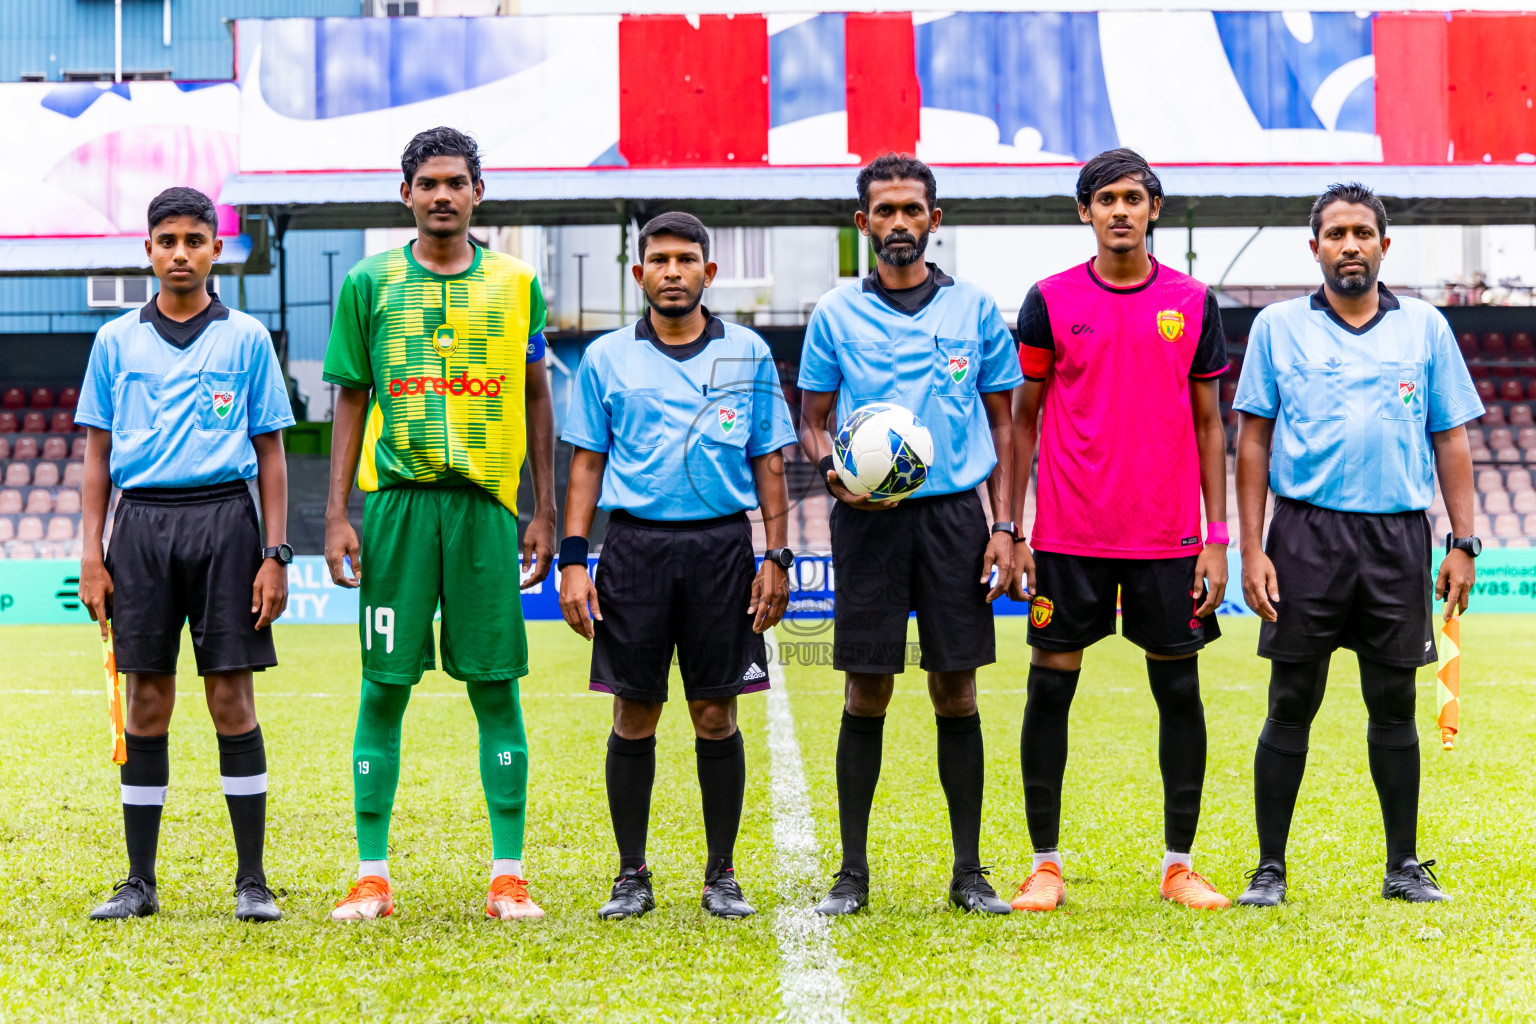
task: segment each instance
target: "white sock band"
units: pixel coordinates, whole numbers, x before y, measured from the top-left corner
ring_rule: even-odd
[[[121,784],[121,802],[126,805],[153,806],[163,806],[166,798],[168,786],[136,786]]]
[[[358,879],[368,876],[377,876],[389,880],[390,876],[386,860],[360,861],[358,872]]]
[[[1171,851],[1166,851],[1162,861],[1161,870],[1164,876],[1172,865],[1180,864],[1192,870],[1192,855],[1188,853],[1178,853]]]
[[[1043,863],[1053,863],[1060,870],[1064,866],[1059,851],[1050,851],[1048,852],[1037,852],[1032,855],[1032,870],[1038,870]]]
[[[223,791],[226,796],[247,796],[263,794],[267,793],[267,773],[263,772],[257,775],[245,776],[221,776],[221,780]]]
[[[491,876],[493,880],[497,877],[504,875],[512,875],[523,879],[523,867],[521,859],[499,858],[492,861]]]

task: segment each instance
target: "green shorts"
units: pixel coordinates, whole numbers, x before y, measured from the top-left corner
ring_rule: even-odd
[[[489,493],[475,486],[446,488],[397,486],[367,494],[361,543],[362,572],[360,630],[363,677],[379,683],[414,685],[425,670],[435,668],[433,620],[440,603],[442,614],[441,639],[444,671],[458,680],[473,682],[512,680],[528,673],[527,645],[519,588],[519,548],[516,516]]]

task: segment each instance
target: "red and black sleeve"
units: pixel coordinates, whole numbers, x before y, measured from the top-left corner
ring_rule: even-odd
[[[1189,373],[1190,379],[1203,380],[1219,379],[1230,367],[1220,315],[1219,307],[1214,291],[1207,288],[1200,335]]]
[[[1031,287],[1020,310],[1017,324],[1020,341],[1019,357],[1023,375],[1028,381],[1043,382],[1048,378],[1054,359],[1054,337],[1050,326],[1048,308],[1037,284]]]

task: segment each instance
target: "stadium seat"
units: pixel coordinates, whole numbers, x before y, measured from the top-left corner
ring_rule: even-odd
[[[64,408],[72,410],[76,407],[78,400],[78,389],[74,387],[65,387],[60,392],[58,399],[58,405]]]
[[[1524,536],[1519,536],[1506,539],[1502,542],[1503,546],[1509,548],[1530,548],[1532,544],[1531,538]]]
[[[1233,379],[1222,380],[1220,387],[1220,402],[1224,405],[1229,405],[1235,400],[1237,389],[1237,381]]]
[[[60,514],[77,515],[81,513],[81,495],[79,490],[65,488],[60,490],[56,497],[55,511]],[[1536,500],[1536,492],[1531,492],[1533,500]],[[1533,510],[1536,510],[1536,504],[1533,504]]]
[[[1483,495],[1483,511],[1490,515],[1497,515],[1510,512],[1512,508],[1508,494],[1504,491],[1495,491]]]
[[[1512,494],[1535,489],[1530,472],[1525,469],[1514,469],[1507,473],[1505,479],[1505,489]]]
[[[1501,472],[1496,469],[1488,468],[1478,471],[1476,478],[1476,490],[1483,494],[1504,490]]]
[[[21,541],[35,541],[42,540],[44,536],[44,527],[41,519],[36,516],[24,516],[17,522],[17,539]]]
[[[32,544],[13,541],[7,548],[7,557],[13,560],[29,560],[37,558],[36,553]]]
[[[1488,431],[1486,438],[1486,447],[1496,451],[1513,445],[1514,433],[1507,427],[1499,427]]]
[[[1494,450],[1494,461],[1497,463],[1513,463],[1517,464],[1523,461],[1523,456],[1520,450],[1512,446]]]
[[[1513,494],[1512,511],[1525,515],[1536,513],[1536,491],[1520,491]],[[61,492],[65,493],[75,493],[73,492]]]
[[[1480,378],[1475,381],[1475,386],[1480,398],[1485,404],[1495,399],[1496,395],[1496,386],[1494,381],[1488,378]]]
[[[1490,332],[1482,338],[1481,350],[1484,355],[1494,357],[1506,355],[1509,351],[1504,334],[1497,332]]]
[[[12,488],[28,487],[31,483],[31,472],[29,467],[26,463],[13,461],[6,467],[3,482],[5,487]]]
[[[1442,515],[1435,518],[1433,528],[1434,532],[1433,537],[1442,538],[1453,532],[1451,522],[1448,516]]]
[[[72,461],[65,464],[62,480],[62,487],[78,490],[83,487],[83,463],[76,461]]]
[[[11,446],[10,439],[0,434],[0,459],[9,459],[11,456]]]
[[[12,449],[12,458],[27,460],[39,458],[39,448],[35,437],[23,436],[15,440]]]
[[[1520,428],[1516,435],[1516,446],[1529,452],[1536,450],[1536,427],[1530,426],[1526,426]]]
[[[1510,354],[1518,359],[1529,360],[1536,355],[1536,345],[1533,345],[1533,337],[1529,332],[1521,331],[1513,334],[1510,339]]]
[[[1457,340],[1458,346],[1464,357],[1468,359],[1476,357],[1479,353],[1479,348],[1476,336],[1469,332],[1464,332],[1459,335]]]
[[[71,414],[67,412],[61,411],[53,414],[50,421],[49,432],[56,434],[69,434],[76,431],[76,425]]]
[[[61,460],[68,457],[68,445],[63,437],[55,435],[45,439],[41,451],[41,457],[47,459]]]
[[[13,433],[18,431],[18,422],[14,413],[8,411],[4,412],[0,412],[0,433]]]
[[[1492,536],[1492,527],[1490,518],[1486,515],[1479,513],[1474,515],[1473,534],[1480,537]]]
[[[87,439],[82,436],[76,437],[72,440],[68,457],[72,459],[83,459],[86,453]]]
[[[8,517],[0,517],[0,543],[8,542],[14,539],[15,529],[13,521]]]
[[[1513,514],[1499,514],[1494,521],[1493,535],[1500,538],[1518,537],[1523,535],[1521,524],[1519,517]]]
[[[1468,426],[1467,430],[1470,448],[1483,448],[1487,447],[1486,434],[1481,428]]]
[[[1532,407],[1524,402],[1513,405],[1509,411],[1509,425],[1517,427],[1536,425],[1536,417],[1533,417]]]
[[[1493,453],[1485,447],[1472,446],[1471,451],[1471,456],[1474,463],[1489,463],[1493,461]]]
[[[29,405],[34,409],[45,409],[53,407],[55,403],[54,395],[51,389],[41,387],[34,389],[31,393]]]
[[[28,493],[23,511],[27,514],[47,515],[53,512],[53,500],[49,491],[41,488],[34,488]]]
[[[46,420],[42,412],[28,411],[22,421],[21,431],[25,433],[46,433]]]
[[[1488,373],[1502,381],[1507,378],[1518,378],[1521,374],[1521,368],[1515,363],[1511,361],[1511,357],[1504,356],[1497,362],[1492,363],[1487,366]],[[1514,383],[1519,384],[1517,379]]]
[[[1487,407],[1483,416],[1477,420],[1478,425],[1488,428],[1507,425],[1504,409],[1499,403]]]
[[[0,408],[9,409],[21,409],[25,404],[25,394],[20,388],[12,387],[4,390],[3,394],[0,394]]]
[[[1523,381],[1517,378],[1513,378],[1502,381],[1498,394],[1502,400],[1514,402],[1519,401],[1524,397],[1525,387]]]
[[[34,486],[50,488],[60,486],[60,474],[57,464],[45,461],[37,463],[34,470],[32,482]]]
[[[23,503],[21,492],[15,489],[0,490],[0,515],[11,514],[18,514],[22,511]]]
[[[74,525],[69,516],[57,515],[49,520],[45,537],[48,541],[68,541],[74,538]],[[1516,518],[1512,516],[1508,516],[1512,520]],[[1515,523],[1518,531],[1518,522]]]
[[[1526,515],[1524,520],[1525,534],[1531,536],[1536,536],[1536,513],[1531,513]]]

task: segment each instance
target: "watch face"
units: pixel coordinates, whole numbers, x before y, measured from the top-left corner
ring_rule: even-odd
[[[1481,554],[1483,546],[1480,538],[1474,536],[1469,540],[1471,541],[1469,554],[1475,558]]]

